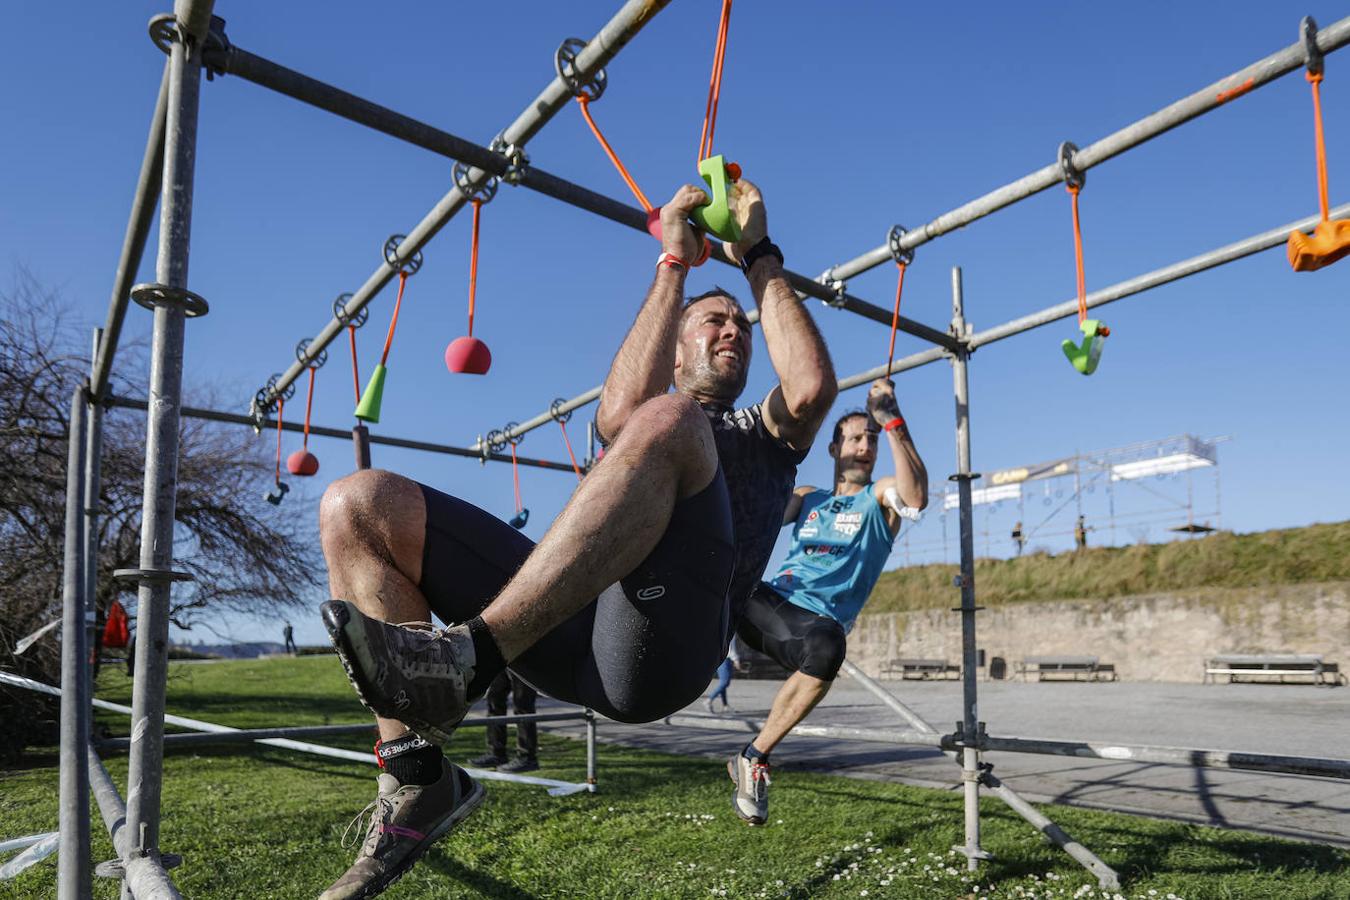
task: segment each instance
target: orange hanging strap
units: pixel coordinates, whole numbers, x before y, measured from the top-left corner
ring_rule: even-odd
[[[887,364],[885,377],[889,377],[894,359],[895,340],[898,328],[899,313],[904,280],[907,264],[903,262],[897,263],[898,275],[892,322],[889,343]]]
[[[1067,189],[1071,197],[1076,267],[1076,279],[1078,306],[1078,317],[1080,325],[1088,318],[1088,311],[1086,300],[1083,248],[1079,209],[1079,196],[1081,189],[1081,184],[1068,184]]]
[[[638,186],[605,137],[594,120],[589,110],[589,104],[593,98],[584,92],[578,94],[576,98],[584,118],[600,144],[603,150],[637,200],[646,212],[652,212],[653,206]]]
[[[353,380],[356,402],[359,406],[361,398],[361,387],[359,375],[356,342],[356,326],[349,323],[348,328],[350,342]]]
[[[307,452],[307,443],[310,430],[310,426],[312,407],[312,402],[314,393],[317,367],[309,366],[309,378],[303,436],[302,447]]]
[[[580,482],[583,476],[577,462],[565,428],[565,420],[559,418],[559,424],[568,454],[575,473]]]
[[[511,453],[515,506],[515,511],[518,515],[523,509],[520,486],[519,473],[515,441],[509,441]]]
[[[1315,133],[1317,172],[1319,191],[1320,212],[1322,221],[1328,221],[1330,217],[1327,166],[1322,111],[1320,100],[1320,85],[1323,80],[1323,72],[1305,72],[1305,78],[1311,84],[1315,117]]]
[[[712,155],[712,151],[723,70],[732,0],[723,0],[710,79],[710,85],[698,156],[698,163]]]
[[[475,197],[471,202],[473,209],[471,247],[471,256],[469,290],[468,311],[468,336],[472,338],[475,309],[475,303],[478,261],[480,225],[480,214],[483,201]]]
[[[278,407],[277,412],[277,431],[276,454],[275,479],[278,484],[281,481],[280,477],[282,456],[282,429],[284,410],[284,397],[278,395],[277,400]]]
[[[399,270],[399,283],[395,306],[388,330],[381,357],[381,366],[385,365],[390,351],[400,310],[406,283],[410,273],[405,270]]]

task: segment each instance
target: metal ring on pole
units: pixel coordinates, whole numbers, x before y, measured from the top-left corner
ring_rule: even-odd
[[[131,287],[130,296],[139,305],[152,310],[158,307],[179,307],[187,318],[201,317],[209,312],[209,306],[206,300],[199,295],[184,288],[176,288],[162,283],[142,283]]]
[[[401,265],[398,250],[402,243],[406,239],[406,235],[400,234],[394,234],[389,237],[383,245],[382,254],[386,263],[397,271],[403,272],[410,276],[417,273],[423,264],[423,254],[419,249],[410,259],[404,260]]]
[[[318,355],[311,359],[308,354],[308,349],[313,342],[313,338],[305,338],[297,343],[295,352],[297,360],[303,365],[317,369],[322,367],[327,362],[327,353],[326,348],[320,351]]]
[[[333,302],[333,312],[335,317],[343,327],[361,328],[367,321],[369,316],[369,306],[363,306],[355,315],[349,315],[346,310],[346,305],[354,295],[348,291],[339,295]]]
[[[1073,142],[1064,141],[1060,146],[1058,153],[1058,161],[1066,188],[1080,189],[1086,184],[1086,173],[1075,166],[1073,160],[1074,155],[1080,150]]]
[[[501,176],[501,180],[513,185],[520,184],[529,165],[529,159],[523,148],[513,143],[507,143],[503,135],[499,134],[492,140],[489,149],[507,159],[507,167]]]
[[[464,162],[456,161],[452,169],[455,184],[467,200],[485,204],[491,201],[497,192],[499,181],[498,176],[489,176],[487,181],[476,183],[470,178],[470,166]]]
[[[1318,26],[1312,16],[1304,16],[1300,23],[1300,38],[1305,50],[1305,64],[1308,72],[1314,75],[1322,74],[1324,70],[1324,55],[1317,43]]]
[[[562,423],[568,422],[571,418],[574,410],[561,411],[561,408],[566,402],[565,398],[556,398],[550,405],[549,414],[555,421]]]
[[[153,583],[186,582],[195,580],[195,576],[190,573],[178,570],[157,568],[126,568],[114,570],[113,576],[115,580],[130,581],[136,581],[142,583]]]
[[[294,380],[288,384],[284,392],[277,392],[276,386],[281,379],[281,373],[274,373],[267,381],[265,389],[274,400],[279,396],[284,400],[290,400],[293,396],[296,389]]]
[[[483,451],[484,458],[493,453],[499,453],[507,446],[502,432],[497,429],[492,429],[484,438],[481,446]]]
[[[509,435],[520,427],[518,422],[511,421],[507,423],[501,432],[501,436],[504,443],[513,446],[519,446],[523,441],[525,434],[517,434],[513,437]]]
[[[576,67],[576,58],[587,46],[587,42],[575,37],[564,40],[555,53],[555,69],[558,75],[564,82],[574,97],[585,96],[588,101],[598,100],[603,94],[607,86],[607,73],[603,67],[599,69],[585,82],[580,81]]]
[[[154,45],[167,55],[171,54],[172,44],[183,40],[184,32],[174,13],[163,13],[154,16],[149,20],[148,27],[149,35]]]
[[[911,247],[907,249],[902,246],[903,237],[908,233],[908,229],[902,225],[897,224],[892,226],[889,232],[887,241],[890,252],[894,261],[898,264],[910,265],[914,258],[914,251]]]

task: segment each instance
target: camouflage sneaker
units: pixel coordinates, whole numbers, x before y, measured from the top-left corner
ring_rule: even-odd
[[[364,842],[353,865],[320,896],[320,900],[359,900],[380,894],[411,868],[434,843],[475,810],[484,800],[485,789],[456,766],[444,761],[441,779],[428,786],[402,785],[390,774],[383,772],[378,776],[378,797],[353,819],[344,833],[342,843],[345,848],[353,845],[365,819],[370,818]]]
[[[321,604],[322,617],[336,651],[360,700],[376,715],[401,721],[427,739],[442,744],[448,742],[456,725],[463,719],[470,705],[466,692],[474,673],[475,653],[467,625],[434,630],[429,624],[392,625],[367,617],[348,601],[336,600]]]
[[[748,759],[741,753],[737,753],[727,764],[728,772],[736,788],[733,797],[733,806],[738,816],[751,825],[762,825],[766,822],[768,809],[767,788],[771,784],[769,764]]]

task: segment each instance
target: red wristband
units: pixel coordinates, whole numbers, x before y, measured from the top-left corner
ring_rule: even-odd
[[[668,252],[663,252],[658,258],[656,266],[659,269],[664,266],[669,268],[673,268],[686,270],[690,267],[686,261]]]
[[[883,431],[892,431],[905,426],[905,420],[901,417],[896,417],[882,426]]]

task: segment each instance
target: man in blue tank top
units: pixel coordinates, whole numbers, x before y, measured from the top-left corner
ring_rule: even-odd
[[[772,581],[760,584],[747,603],[737,631],[742,642],[765,653],[793,672],[779,691],[761,733],[727,764],[736,789],[732,804],[743,820],[757,826],[767,819],[770,751],[824,698],[845,657],[847,635],[872,590],[906,519],[916,521],[927,502],[927,473],[898,408],[892,381],[878,378],[870,387],[866,411],[847,412],[836,422],[828,451],[835,461],[833,491],[799,485],[784,512],[783,525],[793,524],[793,541],[787,557]],[[872,482],[879,446],[884,441],[890,449],[895,474]]]

